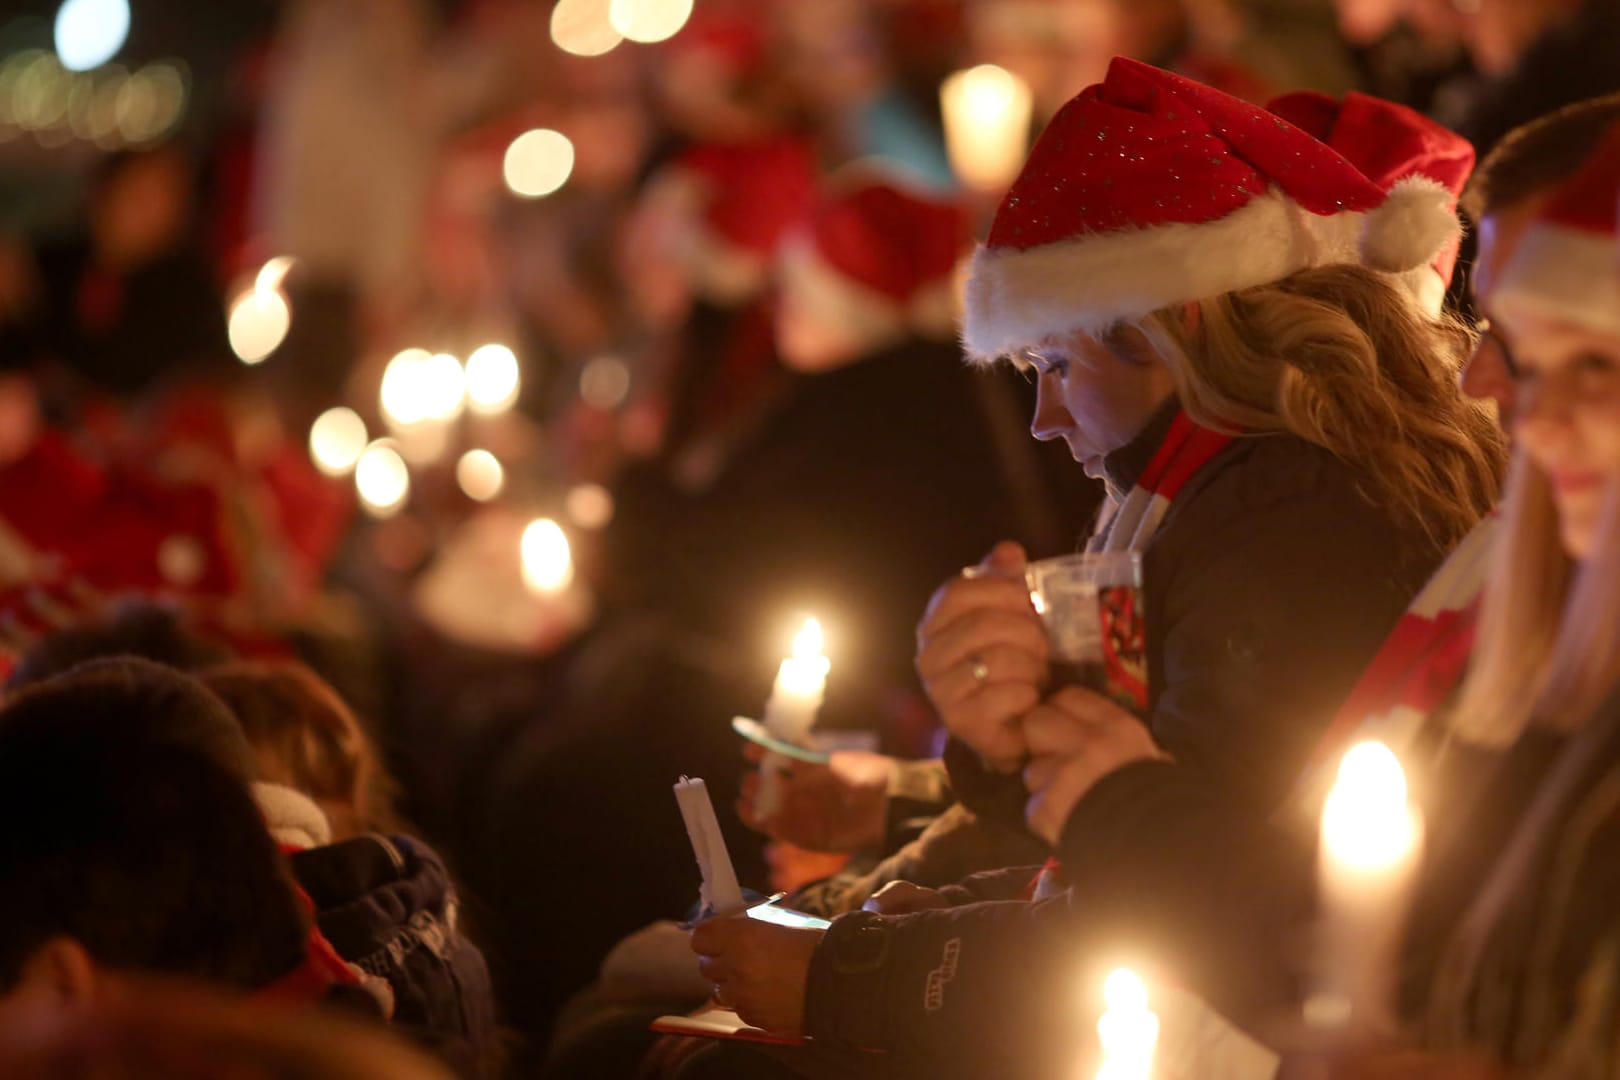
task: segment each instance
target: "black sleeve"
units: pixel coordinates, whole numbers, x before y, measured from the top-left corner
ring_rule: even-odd
[[[1314,824],[1299,817],[1271,820],[1237,809],[1189,771],[1169,762],[1142,762],[1122,769],[1101,781],[1080,802],[1064,827],[1059,849],[1072,904],[1102,941],[1139,941],[1163,957],[1180,982],[1239,1025],[1255,1030],[1299,997],[1298,982],[1314,906]]]
[[[940,1077],[1011,1077],[1057,1075],[1052,1066],[1075,1059],[1079,1043],[1069,1044],[1086,1025],[1077,1022],[1076,985],[1081,955],[1069,930],[1068,906],[1058,899],[1041,904],[1018,902],[985,903],[888,917],[858,911],[835,920],[812,960],[806,999],[806,1031],[819,1042],[888,1050],[895,1074]]]

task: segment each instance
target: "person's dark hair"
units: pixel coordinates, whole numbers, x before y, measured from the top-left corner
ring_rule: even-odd
[[[44,636],[24,653],[6,682],[6,688],[12,691],[62,673],[89,660],[125,656],[138,657],[182,671],[194,671],[224,663],[233,657],[227,648],[192,631],[176,609],[144,601],[130,601],[119,605],[106,617],[96,621],[67,627]]]
[[[241,776],[232,772],[216,734],[221,724],[235,725],[222,703],[188,676],[138,661],[104,661],[84,666],[20,692],[0,710],[0,819],[9,822],[0,843],[0,880],[5,882],[0,921],[0,989],[14,986],[29,955],[54,936],[72,937],[107,968],[187,975],[246,988],[262,987],[296,967],[303,959],[308,923],[279,853]]]
[[[1620,92],[1570,104],[1511,130],[1477,166],[1461,198],[1462,209],[1474,221],[1543,192],[1570,176],[1595,148],[1606,132],[1620,121]]]

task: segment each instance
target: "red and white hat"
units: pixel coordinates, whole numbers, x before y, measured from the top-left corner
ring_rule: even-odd
[[[881,166],[859,162],[836,173],[806,223],[785,241],[777,269],[784,301],[835,324],[859,340],[876,344],[913,334],[945,340],[952,336],[958,309],[955,272],[971,244],[970,216],[963,204],[942,197]]]
[[[1335,151],[1274,114],[1176,75],[1127,58],[1115,58],[1106,79],[1072,99],[1046,127],[993,219],[987,243],[975,254],[966,296],[964,343],[970,357],[983,362],[1046,337],[1076,331],[1100,333],[1119,321],[1137,319],[1161,308],[1280,280],[1298,271],[1323,265],[1356,264],[1395,274],[1427,265],[1460,232],[1449,189],[1423,176],[1408,176],[1384,191]]]
[[[1267,103],[1267,108],[1341,154],[1381,190],[1391,192],[1400,181],[1412,176],[1424,177],[1443,186],[1451,195],[1447,208],[1453,210],[1474,167],[1476,155],[1472,142],[1408,107],[1353,91],[1340,100],[1312,90],[1285,94]],[[1395,275],[1426,311],[1438,316],[1453,276],[1460,246],[1460,232],[1428,264]]]
[[[803,219],[814,199],[816,172],[812,150],[800,139],[784,136],[743,143],[699,145],[681,154],[649,190],[646,199],[659,205],[678,226],[677,256],[690,274],[693,291],[708,300],[727,304],[739,303],[762,292],[769,282],[771,263],[782,240],[790,228]]]
[[[1545,316],[1580,323],[1601,331],[1620,333],[1620,254],[1616,251],[1617,201],[1620,197],[1620,126],[1616,126],[1577,172],[1551,194],[1534,221],[1526,230],[1492,299],[1499,309],[1519,306]]]

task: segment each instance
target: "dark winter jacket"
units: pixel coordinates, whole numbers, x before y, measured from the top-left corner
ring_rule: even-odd
[[[1369,502],[1356,472],[1330,455],[1289,436],[1241,438],[1214,458],[1183,490],[1143,556],[1151,689],[1147,721],[1157,740],[1179,762],[1172,771],[1215,808],[1188,822],[1174,803],[1148,811],[1168,842],[1197,848],[1200,826],[1215,813],[1255,819],[1281,804],[1323,730],[1365,664],[1443,554],[1413,525]],[[1035,1049],[1064,1054],[1052,1032],[1073,1028],[1074,986],[1086,962],[1156,945],[1180,962],[1176,939],[1161,937],[1160,905],[1171,905],[1190,922],[1218,917],[1219,898],[1117,886],[1109,857],[1116,852],[1112,834],[1092,836],[1076,815],[1062,839],[1070,896],[1043,903],[988,903],[893,918],[854,913],[836,921],[813,960],[805,1018],[817,1038],[883,1046],[944,1075],[1046,1075]],[[957,751],[951,781],[961,799],[990,813],[1019,806],[1019,798]],[[1169,413],[1105,462],[1113,487],[1127,491],[1164,436]],[[1273,982],[1250,988],[1248,967],[1212,965],[1208,978],[1230,980],[1225,1000],[1265,998]],[[1235,876],[1268,851],[1236,850],[1226,864]],[[1147,863],[1143,880],[1172,879],[1174,867]],[[1136,809],[1127,796],[1116,809],[1128,820]]]
[[[342,957],[368,974],[387,979],[393,994],[392,1026],[450,1063],[462,1077],[495,1076],[499,1058],[493,992],[482,953],[458,928],[459,900],[441,859],[425,844],[409,837],[370,834],[342,842],[305,850],[290,856],[295,877],[316,905],[318,927]]]

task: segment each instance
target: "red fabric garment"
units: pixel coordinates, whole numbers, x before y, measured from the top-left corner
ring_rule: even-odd
[[[310,923],[303,962],[286,974],[253,994],[254,1000],[290,1004],[315,1004],[335,985],[361,986],[362,980],[321,933],[314,923],[315,906],[308,894],[294,882],[292,886],[310,918]],[[278,844],[284,856],[303,850],[293,845]]]

